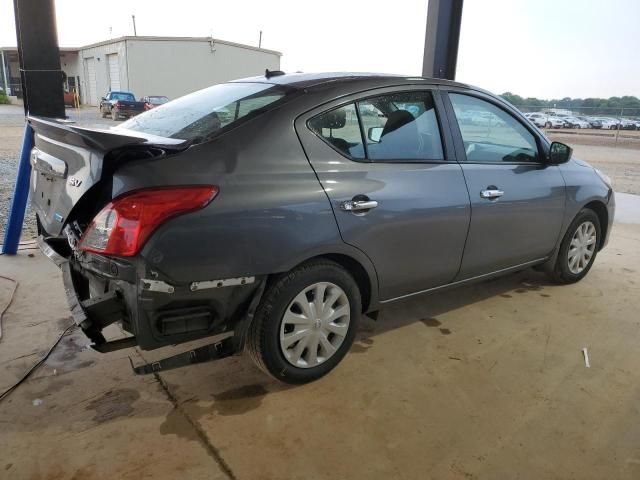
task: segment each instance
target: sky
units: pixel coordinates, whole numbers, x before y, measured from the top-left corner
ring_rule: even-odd
[[[281,68],[286,71],[362,71],[417,75],[421,74],[428,0],[325,0],[312,2],[271,0],[56,0],[57,27],[60,46],[80,46],[114,37],[133,34],[131,15],[135,14],[138,35],[165,36],[205,36],[258,46],[259,30],[263,31],[262,47],[282,52]],[[511,92],[526,97],[538,98],[640,96],[640,0],[464,0],[462,26],[456,80],[475,85],[496,93]],[[16,46],[12,0],[0,0],[0,46]]]

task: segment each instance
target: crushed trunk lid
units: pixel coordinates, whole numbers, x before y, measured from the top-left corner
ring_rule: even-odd
[[[31,184],[31,202],[43,228],[50,236],[60,236],[64,226],[69,221],[68,217],[73,208],[90,189],[112,173],[112,169],[106,168],[109,161],[116,161],[111,152],[127,147],[138,148],[155,148],[164,151],[177,151],[184,150],[190,145],[189,141],[162,137],[116,128],[110,130],[79,127],[71,124],[68,121],[29,117],[28,121],[35,131],[34,146],[30,158],[32,167]]]

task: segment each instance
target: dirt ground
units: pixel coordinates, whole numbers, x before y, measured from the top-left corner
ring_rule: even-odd
[[[286,387],[268,379],[244,356],[140,378],[131,373],[128,356],[137,364],[180,351],[185,347],[146,352],[130,349],[102,355],[88,349],[86,340],[76,332],[68,334],[37,374],[0,403],[0,478],[15,479],[323,479],[625,479],[640,479],[640,412],[638,408],[640,348],[640,273],[640,225],[615,224],[610,244],[598,257],[590,274],[579,284],[557,287],[532,270],[449,292],[414,298],[388,307],[376,322],[365,318],[351,352],[334,372],[309,386]],[[70,320],[58,269],[40,254],[23,251],[15,257],[0,257],[0,272],[19,281],[16,296],[5,317],[0,348],[0,391],[8,387],[47,350]],[[0,307],[7,301],[13,284],[0,278]],[[586,368],[581,349],[588,348],[591,368]]]

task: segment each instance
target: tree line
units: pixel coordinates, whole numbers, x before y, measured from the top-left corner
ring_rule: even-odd
[[[634,96],[628,96],[604,98],[573,98],[567,97],[560,99],[545,100],[532,97],[525,98],[510,92],[505,92],[500,96],[523,111],[534,111],[549,108],[565,109],[575,111],[579,111],[587,115],[621,115],[633,117],[640,117],[640,99]]]

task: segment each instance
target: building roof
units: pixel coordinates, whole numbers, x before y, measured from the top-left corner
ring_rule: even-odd
[[[190,41],[195,42],[214,42],[214,44],[220,44],[262,52],[282,56],[281,52],[228,41],[210,37],[182,37],[160,36],[123,36],[90,44],[80,47],[59,47],[60,52],[77,52],[84,49],[116,43],[124,41],[181,41],[186,42]],[[9,51],[17,51],[17,47],[2,47],[0,50]]]
[[[62,53],[67,53],[65,52],[73,53],[77,53],[80,49],[81,48],[71,47],[59,47],[59,51]],[[15,46],[8,46],[3,47],[0,47],[0,50],[7,52],[16,52],[17,54],[17,47]]]

